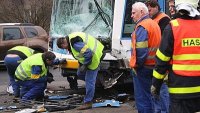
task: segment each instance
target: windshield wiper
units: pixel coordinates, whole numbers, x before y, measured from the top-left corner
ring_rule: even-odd
[[[99,5],[97,1],[95,0],[94,1],[98,11],[98,13],[91,23],[86,27],[85,28],[84,30],[83,28],[83,32],[87,30],[89,27],[90,26],[94,23],[92,22],[95,22],[99,16],[101,17],[104,22],[107,26],[108,27],[111,29],[111,25],[105,16],[105,15],[110,19],[109,15],[105,13]]]

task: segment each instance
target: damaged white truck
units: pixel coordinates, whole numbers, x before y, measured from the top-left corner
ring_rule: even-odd
[[[76,71],[78,67],[78,62],[66,51],[57,48],[56,41],[57,37],[61,36],[65,36],[73,32],[84,32],[90,34],[95,37],[101,42],[102,42],[105,47],[104,52],[106,52],[106,55],[101,63],[98,78],[101,82],[102,76],[105,81],[113,79],[115,84],[116,82],[118,85],[132,82],[132,76],[130,75],[129,60],[131,53],[131,34],[133,31],[135,25],[131,17],[131,13],[132,5],[136,0],[54,0],[53,3],[51,22],[50,34],[52,41],[52,49],[56,54],[58,58],[67,58],[68,62],[66,66],[62,66],[62,75],[65,76],[72,77],[76,76]],[[163,0],[158,0],[162,10],[165,11],[165,5],[167,1]],[[98,83],[98,79],[96,86],[101,86],[102,82]],[[144,2],[147,0],[138,0],[139,2]]]

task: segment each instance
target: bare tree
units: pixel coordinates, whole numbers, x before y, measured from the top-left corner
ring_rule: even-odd
[[[52,3],[53,0],[0,0],[0,22],[3,23],[32,23],[36,25],[42,26],[46,31],[49,31],[51,15]]]

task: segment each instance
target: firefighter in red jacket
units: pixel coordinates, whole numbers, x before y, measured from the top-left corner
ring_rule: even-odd
[[[155,96],[159,95],[160,87],[168,70],[168,84],[170,96],[170,106],[169,113],[192,113],[200,111],[200,31],[200,14],[197,10],[199,0],[175,0],[175,4],[177,13],[177,18],[171,21],[169,25],[164,29],[160,46],[156,53],[156,64],[155,68],[153,72],[153,81],[151,89],[152,94]]]

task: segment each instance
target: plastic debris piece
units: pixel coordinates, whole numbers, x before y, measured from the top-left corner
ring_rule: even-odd
[[[27,109],[29,108],[25,109],[15,112],[16,113],[36,113],[38,111],[35,109]]]
[[[7,107],[2,106],[0,106],[0,110],[3,110]]]
[[[17,106],[8,106],[7,109],[17,109]]]
[[[119,107],[120,105],[119,101],[111,100],[105,100],[104,102],[96,103],[95,102],[92,106],[93,108],[100,107],[105,107],[109,106],[114,107]]]
[[[121,102],[127,102],[125,101],[129,100],[129,96],[131,95],[124,93],[120,94],[118,94],[116,100],[120,101]]]
[[[51,100],[59,100],[71,98],[71,96],[49,96],[48,99]]]

